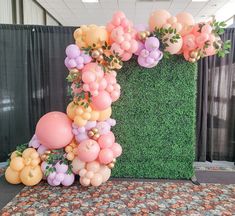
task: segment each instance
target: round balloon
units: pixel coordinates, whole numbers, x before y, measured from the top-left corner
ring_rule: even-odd
[[[67,117],[67,115],[61,112],[55,112],[57,111],[53,112],[50,112],[44,115],[38,122],[36,128],[36,133],[35,133],[40,143],[44,145],[46,147],[50,149],[57,149],[62,148],[69,144],[72,140],[73,139],[72,128],[72,124],[71,120]]]

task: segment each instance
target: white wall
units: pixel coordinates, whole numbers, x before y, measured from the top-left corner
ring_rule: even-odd
[[[12,1],[10,0],[0,0],[0,23],[2,23],[6,24],[14,22],[12,20]]]

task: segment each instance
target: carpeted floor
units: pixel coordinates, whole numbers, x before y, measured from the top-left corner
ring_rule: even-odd
[[[76,185],[69,187],[54,187],[48,186],[45,182],[33,187],[26,187],[9,203],[1,210],[0,215],[4,216],[17,214],[18,215],[71,215],[148,215],[224,215],[233,215],[235,212],[235,185],[205,184],[198,186],[188,183],[178,183],[170,182],[166,183],[158,182],[148,182],[118,181],[110,181],[98,188],[90,187],[89,189]]]
[[[0,207],[5,207],[0,211],[0,215],[81,215],[159,215],[206,215],[210,216],[214,215],[223,216],[235,215],[235,168],[213,167],[195,167],[197,179],[201,182],[207,182],[198,186],[191,183],[190,181],[158,180],[129,179],[128,181],[124,179],[115,179],[110,181],[98,188],[91,187],[87,189],[80,186],[77,181],[72,187],[51,187],[46,182],[42,182],[38,185],[33,187],[24,187],[22,184],[17,186],[8,184],[4,179],[4,175],[0,179],[1,200]],[[0,176],[4,170],[0,169]],[[215,184],[212,182],[218,182],[222,184]]]

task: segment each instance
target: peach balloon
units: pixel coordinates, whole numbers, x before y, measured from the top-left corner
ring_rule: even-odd
[[[99,116],[98,121],[104,121],[110,118],[112,113],[112,109],[111,106],[107,108],[106,109],[99,112]]]
[[[178,14],[177,13],[176,19],[177,17],[177,22],[182,24],[182,28],[183,27],[180,33],[183,36],[189,33],[192,29],[195,23],[194,19],[192,15],[186,12],[182,12]]]
[[[15,171],[20,171],[24,168],[25,164],[24,163],[24,159],[21,157],[16,157],[12,159],[10,163],[10,168]]]
[[[91,181],[90,180],[89,178],[80,177],[80,181],[79,179],[81,185],[87,187],[85,186],[89,186]]]
[[[88,171],[97,172],[99,171],[100,167],[100,163],[97,161],[93,161],[88,163],[87,163],[86,167]]]
[[[97,110],[102,110],[106,109],[111,106],[112,100],[108,92],[104,91],[100,91],[98,95],[97,96],[93,96],[92,99],[92,103],[93,107]]]
[[[37,124],[35,133],[40,143],[44,145],[46,147],[50,149],[57,149],[62,148],[69,144],[72,140],[73,139],[72,128],[72,124],[71,120],[67,117],[67,115],[61,112],[50,112],[41,117],[41,118]]]
[[[110,178],[111,174],[111,168],[110,170],[107,166],[103,165],[102,165],[99,171],[99,172],[102,176],[103,183],[104,182],[105,182]]]
[[[76,174],[78,174],[80,170],[84,168],[85,166],[85,162],[80,160],[78,157],[75,157],[72,162],[72,171]]]
[[[20,174],[20,172],[14,170],[10,167],[8,167],[5,172],[5,177],[8,182],[12,184],[17,184],[21,183]]]
[[[164,10],[158,10],[154,12],[153,12],[150,17],[149,20],[149,25],[150,31],[154,31],[156,26],[158,28],[164,27],[162,26],[167,23],[167,21],[171,16],[171,15],[168,11]]]
[[[179,39],[177,39],[177,42],[173,43],[170,42],[170,38],[171,39],[173,35],[169,34],[168,34],[162,39],[167,38],[169,39],[166,42],[168,45],[169,46],[165,48],[165,51],[167,51],[172,54],[176,54],[181,50],[183,43],[183,41],[181,35]]]
[[[94,174],[93,178],[91,180],[91,185],[96,186],[96,187],[101,185],[103,180],[102,177],[102,175],[98,173]]]
[[[85,140],[80,143],[77,149],[78,149],[77,153],[78,157],[81,161],[88,162],[94,161],[98,156],[100,149],[99,144],[95,141],[91,139],[87,139],[89,140]]]
[[[109,148],[105,148],[101,150],[99,154],[99,159],[100,163],[105,164],[109,164],[107,163],[113,162],[111,161],[115,158],[114,157],[112,150],[108,149]]]
[[[21,171],[20,176],[20,178],[23,184],[27,185],[28,186],[32,186],[37,184],[42,180],[43,176],[42,170],[41,170],[40,166],[37,166],[33,168],[31,166],[27,166]]]

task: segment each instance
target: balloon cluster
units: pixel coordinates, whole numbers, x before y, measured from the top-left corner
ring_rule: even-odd
[[[150,15],[148,28],[144,25],[137,25],[135,29],[123,12],[116,12],[109,23],[105,26],[83,25],[74,32],[75,43],[68,46],[65,51],[67,56],[64,62],[69,71],[67,78],[70,85],[72,100],[67,107],[66,114],[59,112],[50,112],[41,117],[36,126],[35,134],[27,146],[20,146],[11,154],[10,162],[5,174],[6,180],[13,184],[23,183],[30,186],[38,184],[43,177],[52,186],[62,185],[67,186],[73,184],[76,175],[80,175],[80,183],[84,186],[98,186],[109,179],[118,157],[122,154],[122,147],[117,142],[111,129],[117,122],[111,118],[112,111],[111,104],[119,99],[121,86],[117,83],[117,70],[121,69],[123,62],[129,60],[133,54],[138,55],[138,62],[142,67],[151,68],[157,65],[164,55],[182,54],[187,61],[194,62],[202,57],[217,54],[224,57],[230,47],[228,42],[223,43],[219,37],[225,24],[214,20],[210,22],[195,24],[193,18],[190,14],[183,12],[173,16],[165,10],[157,10]]]
[[[106,28],[110,35],[111,45],[111,50],[116,53],[118,53],[122,60],[123,61],[127,61],[131,58],[133,53],[135,53],[138,48],[138,44],[135,38],[136,31],[135,33],[132,22],[128,20],[123,12],[115,12],[113,16],[111,22],[108,23]]]
[[[68,165],[64,164],[62,161],[58,161],[55,165],[48,164],[48,163],[44,161],[41,165],[41,168],[45,177],[46,177],[48,183],[52,186],[57,186],[61,184],[64,186],[68,186],[72,185],[75,179],[75,175],[71,172],[72,173],[68,173]],[[46,173],[48,169],[54,170],[48,174]]]
[[[41,159],[37,151],[33,148],[27,148],[21,153],[15,150],[11,155],[11,160],[9,166],[6,170],[5,175],[6,180],[10,183],[13,184],[18,184],[22,182],[24,184],[28,186],[32,186],[38,184],[42,179],[43,175],[40,166]]]
[[[91,62],[92,58],[79,49],[79,47],[73,44],[72,44],[68,46],[67,45],[66,52],[67,57],[66,57],[64,62],[66,67],[70,70],[70,69],[75,68],[79,69],[83,69],[84,65]]]
[[[139,65],[140,65],[147,68],[151,68],[157,65],[160,60],[162,59],[163,55],[163,54],[159,49],[160,44],[159,40],[155,37],[148,37],[145,41],[145,43],[140,42],[138,52],[136,53],[134,53],[138,55],[138,61]]]

